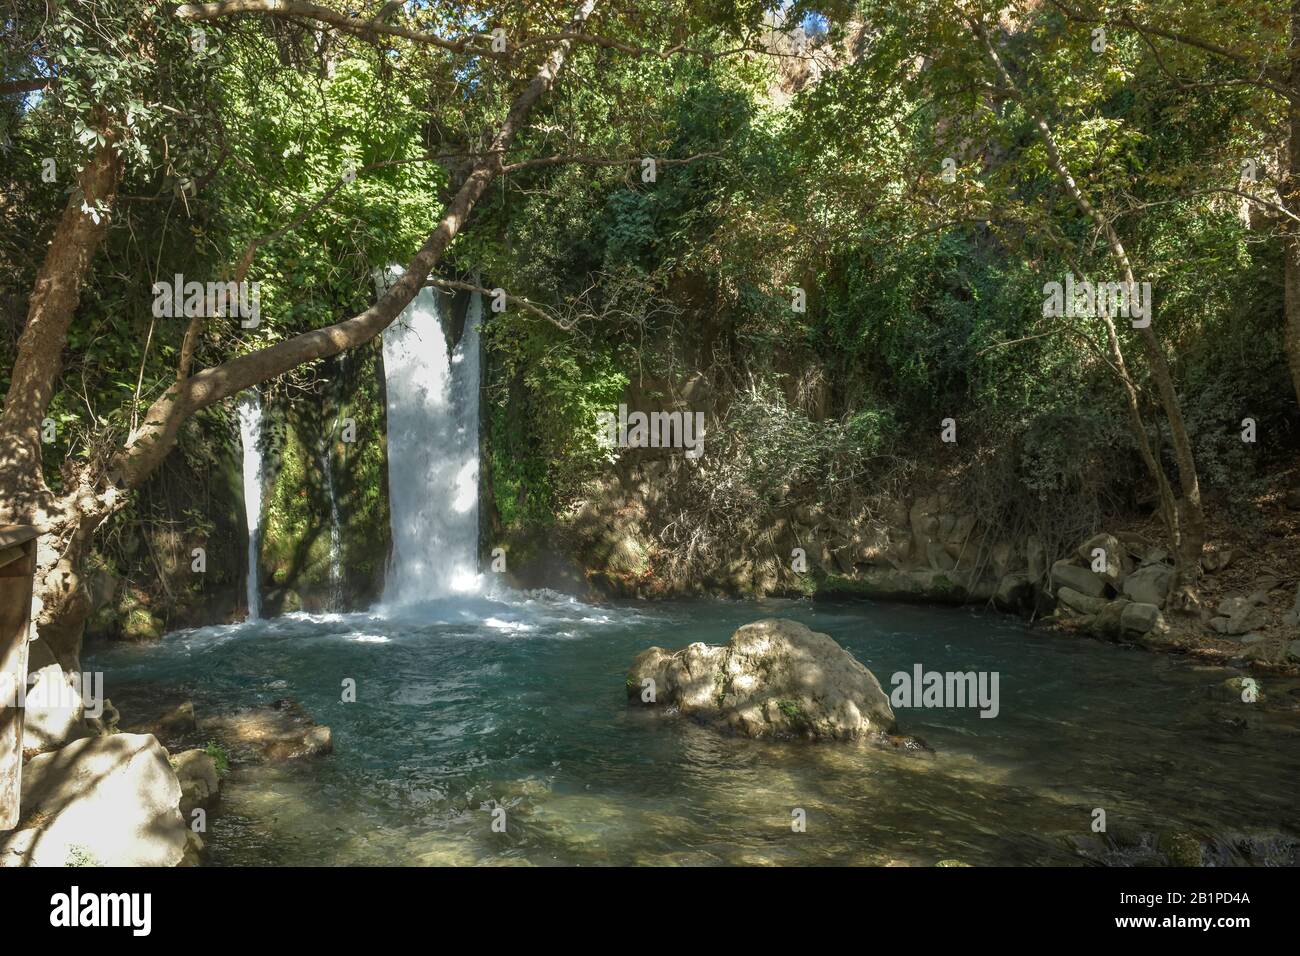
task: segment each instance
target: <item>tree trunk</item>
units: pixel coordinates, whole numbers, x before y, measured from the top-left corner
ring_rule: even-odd
[[[1204,543],[1205,525],[1198,476],[1191,444],[1170,370],[1162,348],[1149,322],[1145,327],[1137,329],[1171,434],[1181,496],[1176,505],[1173,533],[1176,569],[1169,596],[1172,607],[1189,610],[1197,604],[1196,585],[1200,575],[1200,558]],[[1040,134],[1049,157],[1049,163],[1082,212],[1101,230],[1130,290],[1138,286],[1129,256],[1112,222],[1086,196],[1065,162],[1049,124],[1022,98],[1022,102]],[[971,20],[972,28],[980,40],[1004,83],[1012,90],[1019,90],[981,23]],[[1162,493],[1166,480],[1162,464],[1150,454],[1144,435],[1139,447]],[[1113,351],[1118,351],[1118,342],[1113,342]],[[1300,0],[1296,0],[1296,9],[1300,10]],[[1136,410],[1130,394],[1130,405]]]
[[[111,462],[106,475],[79,474],[74,491],[55,501],[46,488],[40,470],[39,424],[59,373],[61,352],[86,269],[103,234],[103,221],[91,228],[72,213],[80,213],[80,201],[70,202],[39,278],[5,410],[4,433],[22,436],[26,450],[7,473],[0,466],[0,496],[17,500],[28,485],[37,504],[15,514],[40,516],[41,521],[27,519],[47,532],[40,543],[45,562],[37,576],[35,606],[38,632],[67,669],[75,668],[89,605],[78,571],[97,528],[154,472],[175,444],[180,427],[191,414],[304,363],[362,345],[384,330],[412,301],[504,164],[504,159],[534,106],[552,87],[573,43],[559,41],[526,87],[514,100],[486,155],[477,161],[444,212],[443,217],[407,266],[404,274],[368,310],[341,322],[297,336],[177,380],[152,406]],[[109,150],[88,185],[111,200],[121,169]],[[598,0],[581,0],[568,29],[579,32]],[[26,385],[19,390],[20,368]]]
[[[70,196],[54,232],[33,287],[26,324],[18,342],[17,355],[0,421],[0,522],[42,526],[41,514],[50,504],[42,470],[41,437],[42,423],[62,367],[62,353],[90,266],[107,230],[108,209],[114,200],[122,165],[110,139],[95,149],[88,164],[78,173],[78,188]]]
[[[59,499],[50,492],[44,479],[41,443],[42,424],[62,368],[62,353],[92,261],[107,231],[108,219],[122,172],[121,160],[114,150],[114,137],[106,122],[100,132],[105,138],[78,175],[78,189],[69,197],[35,281],[0,424],[0,523],[29,524],[42,530],[37,543],[32,615],[39,632],[66,669],[76,668],[85,616],[84,598],[76,571],[88,537],[77,509],[84,496],[75,493]]]
[[[1294,215],[1300,215],[1300,1],[1292,3],[1288,42],[1290,69],[1288,87],[1294,93],[1287,103],[1288,129],[1288,142],[1285,166],[1280,187],[1280,196],[1285,209]],[[1300,226],[1291,218],[1283,217],[1284,264],[1284,345],[1296,400],[1300,403]]]

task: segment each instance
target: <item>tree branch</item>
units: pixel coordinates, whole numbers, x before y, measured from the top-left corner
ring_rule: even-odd
[[[181,425],[194,413],[253,385],[263,382],[306,362],[328,357],[370,340],[392,323],[418,292],[468,218],[478,200],[502,169],[502,160],[536,103],[552,88],[572,45],[562,41],[550,54],[524,90],[515,99],[486,153],[477,161],[444,212],[443,217],[399,277],[370,308],[357,315],[327,327],[306,332],[179,380],[153,403],[139,429],[132,433],[114,458],[108,476],[115,487],[135,488],[156,468],[174,444]],[[588,19],[598,0],[581,0],[568,29],[577,32]],[[256,0],[226,0],[230,3],[248,3]]]

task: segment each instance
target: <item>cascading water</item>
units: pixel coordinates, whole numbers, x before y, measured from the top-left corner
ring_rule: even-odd
[[[329,498],[331,517],[330,540],[330,581],[331,585],[330,606],[331,610],[338,610],[342,603],[341,542],[341,533],[339,512],[332,465],[334,435],[337,431],[342,413],[341,407],[329,432],[323,439],[321,453],[324,478]]]
[[[249,621],[260,618],[260,599],[258,581],[259,534],[262,503],[262,457],[261,434],[262,410],[260,399],[255,391],[248,391],[242,396],[237,405],[241,436],[243,487],[248,535],[248,566],[246,590]]]
[[[441,320],[451,299],[426,286],[382,336],[387,400],[389,503],[394,544],[383,599],[387,605],[411,604],[481,589],[477,567],[479,438],[478,433],[480,365],[478,324],[482,313],[481,296],[473,294],[461,339],[451,353]]]

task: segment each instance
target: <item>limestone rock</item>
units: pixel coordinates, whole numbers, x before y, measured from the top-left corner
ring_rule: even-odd
[[[1067,560],[1060,560],[1053,564],[1051,571],[1051,582],[1055,588],[1067,587],[1087,597],[1100,598],[1105,592],[1105,581],[1089,569],[1080,567]]]
[[[89,731],[84,722],[84,704],[80,693],[57,663],[53,663],[39,669],[34,676],[30,676],[26,695],[23,731],[23,750],[45,752],[55,750],[74,740],[87,736]]]
[[[1217,611],[1217,616],[1210,624],[1217,632],[1228,635],[1243,635],[1264,626],[1268,619],[1259,606],[1267,601],[1267,593],[1257,592],[1247,597],[1231,596],[1220,602]]]
[[[868,733],[893,732],[895,721],[888,697],[873,674],[831,638],[790,620],[766,619],[739,628],[724,647],[696,643],[672,653],[656,646],[636,657],[626,678],[629,699],[650,705],[673,708],[704,722],[720,724],[749,737],[805,737],[815,739],[856,739]],[[654,701],[645,700],[645,681],[654,680]]]
[[[1155,563],[1142,566],[1124,580],[1122,587],[1123,594],[1135,602],[1156,605],[1159,609],[1164,607],[1174,570],[1166,565]]]
[[[1201,558],[1202,566],[1207,573],[1214,573],[1226,569],[1232,562],[1235,556],[1231,549],[1221,548],[1206,551]]]
[[[1163,620],[1160,608],[1153,604],[1136,602],[1128,602],[1122,611],[1120,620],[1123,630],[1139,635],[1144,635],[1161,625]]]
[[[1034,587],[1027,575],[1016,573],[1007,573],[1000,578],[995,596],[995,600],[998,606],[1005,610],[1014,611],[1033,605]]]
[[[1039,582],[1047,571],[1045,550],[1040,540],[1035,536],[1030,536],[1026,541],[1026,546],[1025,550],[1029,577],[1033,582]]]
[[[1117,586],[1125,575],[1123,559],[1125,551],[1118,539],[1107,533],[1100,533],[1088,539],[1076,549],[1076,554],[1091,571],[1094,565],[1094,552],[1099,549],[1104,552],[1105,571],[1095,572],[1109,584]]]
[[[175,755],[171,760],[181,788],[180,811],[187,821],[195,808],[209,808],[219,792],[220,780],[215,759],[204,750],[192,749]]]
[[[1292,608],[1283,615],[1283,623],[1291,627],[1300,628],[1300,584],[1298,584],[1296,590],[1294,602]]]
[[[1068,608],[1081,614],[1092,615],[1101,613],[1110,602],[1100,597],[1089,597],[1069,587],[1062,586],[1057,589],[1057,599]]]
[[[136,866],[175,866],[182,862],[186,850],[188,830],[178,808],[182,789],[161,745],[150,735],[117,734],[78,740],[56,752],[35,757],[24,767],[19,829],[7,838],[0,834],[0,865],[64,866],[69,865]]]

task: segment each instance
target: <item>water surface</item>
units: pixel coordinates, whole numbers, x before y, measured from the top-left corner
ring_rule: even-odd
[[[209,842],[213,864],[930,864],[953,857],[972,864],[1084,864],[1075,842],[1089,839],[1094,808],[1106,809],[1108,828],[1143,833],[1185,829],[1207,837],[1231,833],[1300,833],[1294,790],[1300,775],[1300,740],[1292,725],[1210,697],[1232,671],[1027,628],[1010,619],[960,610],[874,604],[679,602],[594,607],[544,592],[501,599],[455,598],[393,613],[290,617],[169,634],[160,645],[100,647],[87,655],[130,724],[163,687],[192,697],[199,715],[292,697],[334,732],[335,754],[268,767],[238,768],[226,779],[222,813],[212,820]],[[926,738],[938,755],[919,758],[858,745],[757,742],[728,736],[627,703],[623,682],[630,660],[645,647],[725,642],[737,626],[767,616],[790,617],[833,636],[889,686],[889,675],[921,663],[926,669],[1000,672],[1000,714],[985,720],[974,710],[900,709],[900,729]],[[506,808],[507,833],[491,831],[494,807]],[[358,702],[340,702],[346,678],[356,680]],[[806,811],[807,832],[791,831],[795,808]]]

